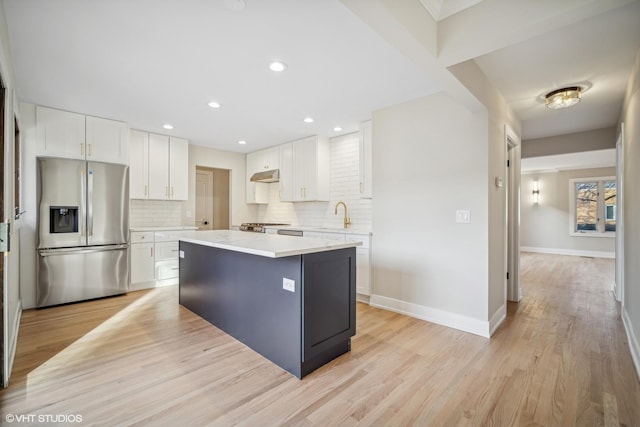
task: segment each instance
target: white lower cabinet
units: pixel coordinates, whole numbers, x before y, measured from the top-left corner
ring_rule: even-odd
[[[177,237],[169,231],[155,232],[137,232],[131,231],[131,290],[139,290],[174,284],[179,276],[179,245]]]

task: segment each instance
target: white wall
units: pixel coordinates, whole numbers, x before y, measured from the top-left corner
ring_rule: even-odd
[[[371,303],[376,305],[407,312],[424,319],[488,336],[488,262],[489,256],[488,233],[488,151],[487,147],[488,119],[486,113],[472,113],[443,93],[373,112],[373,229],[375,240],[372,248],[373,274]],[[471,223],[466,224],[455,223],[456,210],[470,210]]]
[[[576,178],[603,177],[616,176],[615,168],[600,168],[573,170],[556,172],[522,174],[521,226],[521,247],[525,250],[530,250],[550,253],[615,257],[615,239],[611,237],[588,237],[570,235],[570,203],[569,180]],[[537,179],[539,183],[540,193],[539,203],[534,205],[532,195],[533,183]]]
[[[230,152],[189,144],[189,199],[182,203],[182,225],[195,225],[195,209],[196,199],[195,188],[196,170],[197,166],[203,167],[225,169],[230,170],[230,220],[232,225],[238,225],[244,222],[258,221],[258,205],[247,204],[245,195],[246,187],[246,154]]]
[[[640,212],[640,50],[636,57],[634,69],[631,75],[620,120],[624,123],[624,190],[623,188],[625,225],[624,236],[624,286],[623,317],[629,340],[630,346],[637,372],[640,378],[640,261],[640,221],[638,221],[638,212]]]
[[[522,141],[522,158],[543,156],[572,153],[593,151],[609,149],[615,149],[617,136],[615,127],[609,127],[607,128],[597,129],[583,132],[579,132],[542,138],[526,140]]]
[[[4,133],[4,186],[3,190],[4,204],[3,221],[10,221],[12,225],[12,231],[10,237],[11,252],[4,254],[3,283],[3,317],[2,321],[3,333],[2,347],[5,355],[3,368],[4,378],[0,378],[0,383],[6,383],[12,368],[22,306],[19,283],[20,239],[22,232],[23,220],[14,220],[14,133],[14,117],[19,115],[15,85],[15,79],[9,46],[5,14],[1,3],[0,5],[0,71],[5,89],[4,129],[0,130]]]
[[[339,228],[343,228],[343,211],[341,206],[337,215],[334,214],[334,207],[338,201],[344,201],[348,207],[352,230],[361,230],[370,231],[372,227],[372,199],[361,199],[359,191],[359,133],[353,133],[330,139],[330,202],[279,202],[278,183],[269,184],[269,204],[259,206],[259,221],[264,222],[282,222],[294,225]]]

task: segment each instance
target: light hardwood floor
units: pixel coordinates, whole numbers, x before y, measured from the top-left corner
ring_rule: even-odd
[[[24,311],[22,319],[16,359],[10,387],[0,392],[1,425],[7,414],[28,415],[80,414],[84,425],[159,425],[330,426],[335,425],[414,426],[537,426],[640,425],[640,385],[631,360],[618,308],[612,296],[614,261],[524,253],[522,259],[523,302],[509,305],[507,319],[491,340],[360,304],[357,316],[357,333],[352,342],[352,351],[300,381],[177,304],[177,289],[173,287],[137,292],[124,296],[48,309]]]

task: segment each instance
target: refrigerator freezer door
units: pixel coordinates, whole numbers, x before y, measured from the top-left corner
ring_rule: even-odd
[[[128,245],[114,245],[81,249],[70,249],[42,250],[38,251],[38,266],[37,307],[43,307],[126,293],[129,286],[129,260]]]
[[[129,214],[129,193],[128,166],[116,164],[93,162],[88,162],[87,175],[87,225],[88,245],[99,245],[120,244],[128,242]]]
[[[84,202],[86,195],[86,161],[76,160],[40,157],[37,161],[37,189],[38,217],[38,248],[78,247],[86,245],[86,214]]]

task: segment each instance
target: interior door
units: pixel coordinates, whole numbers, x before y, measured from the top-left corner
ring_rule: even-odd
[[[213,229],[213,172],[208,170],[196,170],[196,219],[195,224],[199,230],[209,230]]]

